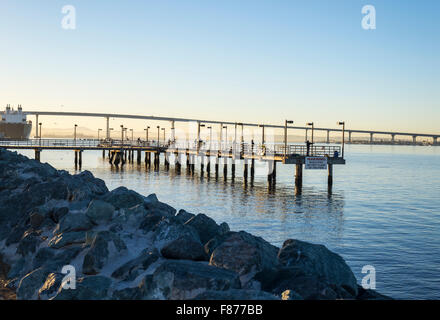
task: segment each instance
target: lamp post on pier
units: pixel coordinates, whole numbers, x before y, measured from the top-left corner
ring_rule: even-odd
[[[313,145],[314,141],[314,122],[310,122],[305,125],[310,126],[312,127],[311,139],[311,142]]]
[[[146,131],[146,142],[148,145],[148,132],[150,128],[150,126],[146,126],[148,127],[143,130]]]
[[[42,123],[40,123],[42,122],[38,123],[39,127],[39,143],[41,147],[42,132]]]
[[[284,160],[286,160],[287,156],[287,126],[288,124],[292,124],[295,122],[291,120],[285,120],[284,135]]]
[[[98,129],[98,137],[97,138],[99,142],[100,139],[100,131],[102,131],[102,129]]]
[[[76,146],[76,136],[77,128],[77,124],[74,124],[74,143]]]
[[[345,121],[342,121],[337,123],[338,125],[342,125],[342,158],[344,158],[344,152],[345,136]]]

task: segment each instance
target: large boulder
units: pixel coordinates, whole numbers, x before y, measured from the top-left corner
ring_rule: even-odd
[[[144,197],[138,193],[134,191],[130,190],[125,187],[119,187],[109,192],[102,197],[102,200],[109,203],[117,209],[126,208],[130,208],[135,206],[139,204],[143,204],[144,200]]]
[[[64,232],[77,231],[87,231],[91,229],[93,225],[90,219],[82,212],[76,213],[71,213],[64,216],[59,223],[55,229],[53,234],[59,234]]]
[[[193,300],[223,300],[227,301],[234,300],[280,300],[276,296],[270,293],[262,291],[256,290],[247,290],[229,289],[231,290],[221,291],[208,290],[196,296]]]
[[[160,256],[156,250],[144,249],[139,256],[125,263],[121,266],[116,269],[111,275],[114,278],[126,281],[131,281],[133,280],[144,271],[148,269],[152,264],[158,260]]]
[[[247,284],[255,274],[265,269],[273,268],[277,263],[277,256],[278,248],[272,245],[263,239],[252,235],[243,231],[238,232],[231,232],[226,236],[221,244],[216,247],[211,256],[209,264],[211,265],[235,271],[240,274],[241,280],[244,287]]]
[[[204,214],[200,213],[188,220],[185,224],[194,228],[198,233],[202,244],[206,243],[217,235],[220,234],[222,229],[220,227],[213,219],[209,217]]]
[[[45,281],[46,278],[49,273],[46,269],[42,268],[38,268],[25,276],[20,280],[17,290],[17,299],[22,300],[33,300],[37,299],[38,294],[38,290],[42,285]]]
[[[76,289],[63,289],[62,284],[59,288],[57,293],[52,300],[104,300],[109,299],[109,290],[112,284],[112,280],[110,278],[103,276],[90,276],[81,278],[76,281]]]
[[[207,256],[201,243],[193,237],[187,235],[183,235],[185,236],[180,237],[164,246],[161,250],[162,256],[169,259],[181,259],[192,260],[197,261],[208,260],[208,256]]]
[[[99,200],[93,200],[89,205],[85,213],[86,216],[96,225],[110,221],[113,217],[114,211],[115,211],[115,207],[111,204],[107,202]]]
[[[110,259],[117,257],[127,250],[127,248],[123,240],[116,234],[109,231],[101,231],[96,234],[93,240],[90,248],[84,257],[82,271],[84,274],[93,275],[97,275],[104,266]]]
[[[180,223],[173,220],[165,219],[162,218],[154,227],[152,237],[154,242],[154,246],[160,250],[165,246],[178,239],[184,237],[187,239],[192,239],[196,242],[200,242],[199,236],[197,232],[193,227],[186,225]]]
[[[207,290],[212,290],[219,291],[233,289],[240,289],[240,283],[238,274],[232,271],[207,265],[206,263],[183,260],[167,260],[160,265],[155,271],[152,276],[147,276],[144,282],[144,287],[147,291],[146,294],[149,299],[168,299],[175,300],[192,299]]]
[[[86,241],[86,232],[82,231],[77,231],[79,232],[66,232],[56,235],[48,241],[48,246],[55,249],[59,249],[78,244],[84,244]]]
[[[323,280],[330,284],[341,288],[347,291],[353,296],[357,296],[358,290],[356,278],[350,268],[345,262],[343,258],[337,254],[330,251],[323,245],[319,245],[297,240],[290,239],[285,241],[278,254],[278,260],[281,265],[288,267],[295,267],[301,270],[306,274]]]
[[[176,217],[181,223],[185,223],[192,218],[196,216],[194,215],[196,214],[190,213],[182,209],[180,209],[176,215]]]
[[[152,194],[150,195],[144,199],[144,206],[148,211],[160,213],[162,215],[167,217],[171,217],[175,216],[176,212],[176,209],[165,203],[161,202],[158,200],[156,194]]]

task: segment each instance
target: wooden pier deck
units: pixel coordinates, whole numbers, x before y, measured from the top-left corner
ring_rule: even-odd
[[[326,167],[328,174],[328,185],[330,190],[333,183],[333,165],[345,165],[345,160],[341,154],[341,146],[317,145],[304,145],[277,143],[268,144],[242,143],[195,142],[181,141],[162,143],[151,141],[134,141],[83,139],[29,139],[20,141],[0,140],[0,148],[19,150],[35,150],[35,160],[40,160],[41,151],[60,150],[69,150],[74,151],[74,166],[81,168],[82,164],[82,151],[102,151],[103,157],[107,154],[110,165],[115,166],[122,166],[127,162],[136,162],[141,165],[142,159],[142,153],[145,153],[145,165],[151,168],[152,162],[155,169],[159,168],[161,154],[165,168],[169,169],[171,163],[175,166],[176,171],[180,171],[185,162],[187,171],[193,174],[195,170],[195,165],[200,164],[200,174],[210,176],[212,164],[215,176],[219,177],[219,168],[223,164],[223,175],[225,179],[228,174],[228,162],[230,162],[230,173],[232,178],[236,176],[235,167],[236,161],[243,161],[243,178],[247,181],[248,177],[254,179],[255,161],[267,162],[268,169],[267,174],[269,188],[275,184],[277,163],[296,166],[295,173],[295,184],[297,192],[301,192],[303,171],[304,166],[310,157],[326,162]]]

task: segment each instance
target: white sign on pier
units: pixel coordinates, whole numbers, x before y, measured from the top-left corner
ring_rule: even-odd
[[[316,169],[323,170],[327,169],[327,158],[325,157],[305,157],[305,169]]]

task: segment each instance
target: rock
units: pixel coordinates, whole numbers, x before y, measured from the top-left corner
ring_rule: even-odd
[[[7,275],[7,279],[13,279],[17,278],[27,272],[28,267],[27,269],[26,262],[27,262],[25,258],[23,257],[22,257],[13,263],[12,264],[10,269]]]
[[[158,200],[155,194],[152,194],[145,198],[144,202],[144,206],[147,210],[151,212],[155,212],[159,213],[164,216],[169,217],[174,217],[176,213],[176,209],[165,203],[158,201]]]
[[[131,281],[135,279],[139,274],[148,269],[150,265],[157,261],[159,258],[159,254],[157,250],[153,250],[145,249],[138,257],[127,262],[118,268],[110,275],[114,278],[121,279],[125,281]]]
[[[281,300],[303,300],[303,298],[297,293],[292,290],[285,290],[281,295]]]
[[[220,291],[232,289],[240,289],[240,283],[238,274],[232,271],[207,265],[201,262],[197,262],[184,260],[167,260],[157,268],[152,276],[145,280],[145,286],[148,290],[148,297],[151,298],[178,300],[183,299],[192,299],[207,290],[211,290]]]
[[[35,233],[33,232],[27,232],[29,233],[25,233],[25,234],[19,243],[16,252],[24,257],[25,256],[35,253],[38,245],[41,241],[40,237]]]
[[[394,300],[390,297],[385,295],[383,295],[374,290],[370,289],[365,289],[361,286],[358,285],[358,294],[356,298],[358,300]]]
[[[82,247],[70,247],[61,251],[56,249],[46,247],[39,250],[35,256],[33,260],[33,269],[43,267],[53,273],[61,272],[63,266],[71,264],[71,261],[82,251]]]
[[[54,234],[59,234],[64,232],[81,231],[87,231],[91,229],[93,225],[89,218],[84,213],[81,212],[77,213],[72,213],[68,214],[63,217],[54,231]]]
[[[38,299],[41,300],[48,300],[54,297],[57,293],[62,283],[62,281],[66,275],[61,273],[50,273],[47,277],[40,289],[38,291]]]
[[[198,214],[186,222],[185,224],[194,228],[198,233],[202,244],[206,243],[217,235],[221,233],[221,230],[214,220],[210,218],[204,214]]]
[[[136,192],[131,190],[129,190],[125,187],[119,187],[106,194],[102,198],[102,200],[113,205],[113,207],[117,209],[124,208],[130,208],[135,206],[139,204],[144,204],[144,197]]]
[[[83,263],[83,270],[82,270],[84,274],[94,275],[100,272],[100,271],[109,260],[110,259],[119,256],[123,251],[127,250],[125,243],[120,239],[118,235],[109,231],[100,231],[94,238],[90,248],[84,258]]]
[[[163,220],[164,216],[158,212],[150,212],[152,213],[148,213],[140,222],[139,225],[139,229],[143,230],[145,234],[151,231],[154,231],[155,227]]]
[[[180,209],[176,215],[176,218],[183,224],[185,223],[192,218],[195,217],[195,214],[190,213],[182,209],[181,210]]]
[[[0,279],[6,279],[9,272],[11,268],[12,267],[3,260],[3,256],[0,252]]]
[[[78,279],[76,283],[76,289],[64,289],[60,286],[56,295],[52,300],[104,300],[109,298],[109,290],[112,284],[112,280],[110,278],[102,276],[89,276],[84,278]]]
[[[40,227],[43,222],[45,218],[46,217],[37,212],[35,212],[30,214],[30,223],[32,227],[32,228],[37,229]]]
[[[323,279],[330,284],[331,284],[341,287],[347,291],[353,296],[356,296],[358,292],[357,282],[355,277],[349,266],[345,262],[343,258],[337,254],[332,252],[322,245],[318,245],[296,240],[289,239],[285,241],[278,254],[278,259],[281,265],[292,267],[296,267],[304,271],[305,274],[311,275]]]
[[[207,261],[208,257],[205,253],[204,249],[201,243],[190,236],[186,235],[178,238],[176,240],[172,241],[166,245],[161,249],[161,253],[163,257],[170,259],[184,259],[189,260],[200,261],[204,260]]]
[[[85,243],[86,239],[86,232],[82,231],[78,231],[80,232],[67,232],[60,234],[56,235],[49,241],[48,246],[55,249],[58,249],[75,244],[81,244]]]
[[[218,291],[208,290],[196,296],[193,300],[223,300],[227,301],[234,300],[279,300],[277,297],[270,293],[262,291],[254,290],[243,290],[232,289],[225,291]]]
[[[119,290],[115,290],[113,293],[112,298],[114,300],[141,300],[143,297],[143,290],[139,287],[134,287],[132,288],[127,288]]]
[[[111,220],[113,216],[115,210],[114,206],[109,203],[103,201],[97,200],[92,200],[85,214],[94,224],[98,225],[98,224],[107,222]]]
[[[222,243],[216,247],[211,256],[209,264],[215,266],[235,271],[240,274],[243,287],[257,272],[274,267],[277,263],[276,261],[278,249],[260,237],[256,237],[244,231],[232,232],[227,235]]]
[[[171,222],[167,219],[162,219],[154,228],[153,238],[154,240],[154,246],[160,251],[163,247],[179,238],[184,237],[190,238],[197,242],[201,242],[199,236],[196,230],[190,226],[177,223]]]
[[[223,222],[219,225],[220,229],[219,231],[220,235],[223,235],[229,232],[230,232],[230,228],[228,224],[225,222]]]
[[[55,208],[50,211],[49,215],[53,222],[58,223],[64,216],[68,214],[69,210],[69,208],[67,207],[57,207],[59,208]]]
[[[42,268],[40,268],[35,270],[28,274],[20,280],[17,290],[17,299],[22,300],[35,300],[38,294],[38,290],[44,282],[49,272]]]

